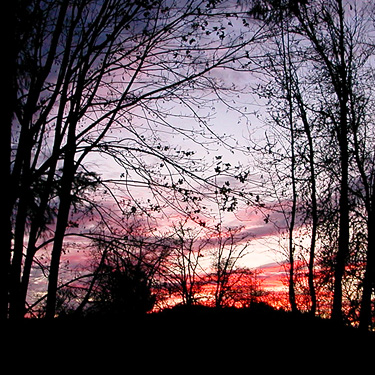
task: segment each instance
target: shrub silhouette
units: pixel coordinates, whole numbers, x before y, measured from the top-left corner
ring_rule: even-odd
[[[141,315],[150,311],[153,307],[155,302],[155,298],[151,291],[148,279],[144,272],[138,268],[132,269],[130,267],[125,270],[123,269],[108,270],[99,277],[98,286],[95,292],[89,307],[86,312],[86,316],[93,317],[121,317],[127,315]]]

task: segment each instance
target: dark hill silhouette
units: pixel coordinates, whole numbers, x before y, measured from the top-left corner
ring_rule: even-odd
[[[291,373],[302,373],[316,370],[324,374],[343,369],[348,373],[364,369],[368,374],[368,364],[373,365],[375,350],[375,334],[336,324],[326,319],[313,318],[307,315],[275,310],[268,306],[260,304],[247,309],[224,308],[218,309],[199,306],[187,307],[179,306],[169,310],[137,317],[89,319],[57,319],[49,321],[35,319],[18,322],[8,322],[7,329],[8,350],[21,347],[27,348],[27,354],[32,357],[52,353],[63,358],[85,358],[81,365],[95,367],[95,362],[101,363],[107,361],[109,367],[121,360],[123,368],[136,361],[137,365],[144,370],[163,369],[176,362],[178,367],[174,373],[187,372],[182,370],[205,369],[207,373],[231,371],[236,374],[241,372],[231,370],[245,367],[252,368],[256,365],[269,373],[270,368],[282,370],[289,367]],[[199,366],[195,363],[201,361]]]
[[[221,337],[231,336],[239,339],[249,337],[262,341],[269,341],[273,338],[285,337],[286,341],[301,341],[307,344],[310,340],[311,345],[327,343],[327,341],[340,347],[354,349],[369,344],[375,350],[375,333],[367,332],[362,332],[355,328],[335,323],[328,319],[324,319],[300,313],[293,313],[281,310],[276,310],[269,306],[261,304],[254,304],[251,308],[247,309],[226,308],[218,309],[200,306],[184,307],[177,307],[149,317],[150,322],[155,322],[154,328],[163,327],[170,330],[182,324],[192,332],[201,330],[210,333],[214,336]]]

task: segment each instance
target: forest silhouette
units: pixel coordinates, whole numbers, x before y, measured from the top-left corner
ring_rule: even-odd
[[[375,309],[375,208],[375,80],[373,64],[375,57],[375,5],[370,1],[324,0],[186,0],[30,1],[16,0],[6,9],[9,26],[5,62],[5,124],[0,137],[4,196],[0,260],[0,319],[8,354],[20,349],[29,359],[47,352],[59,361],[69,354],[85,355],[91,365],[113,356],[130,364],[134,353],[169,366],[169,358],[179,358],[182,370],[202,356],[207,366],[253,365],[259,355],[279,359],[261,364],[292,367],[297,359],[304,370],[319,370],[328,356],[333,366],[351,364],[357,370],[373,361]],[[265,276],[260,269],[244,262],[257,240],[280,259],[282,291],[262,288]]]

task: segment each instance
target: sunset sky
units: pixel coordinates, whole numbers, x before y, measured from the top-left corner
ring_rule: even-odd
[[[238,97],[236,104],[240,106],[245,105],[249,112],[245,120],[244,115],[228,108],[223,104],[217,104],[210,120],[209,125],[218,138],[207,147],[203,147],[196,143],[188,141],[185,137],[174,134],[164,134],[165,144],[172,148],[177,147],[192,149],[196,152],[194,158],[208,161],[215,160],[217,156],[222,156],[223,163],[229,163],[233,166],[242,165],[251,169],[254,177],[249,179],[249,191],[255,195],[257,191],[257,171],[253,164],[252,155],[246,150],[249,143],[249,136],[259,131],[259,136],[262,136],[262,123],[251,111],[262,112],[262,107],[251,94],[244,93],[243,97]],[[273,223],[264,221],[264,214],[254,207],[240,203],[239,209],[234,212],[220,212],[215,204],[212,204],[212,224],[221,219],[223,227],[243,227],[242,232],[246,234],[246,238],[250,243],[245,256],[238,261],[238,266],[262,270],[260,277],[262,281],[262,289],[267,290],[278,290],[285,289],[282,279],[285,272],[280,264],[285,258],[285,254],[281,253],[279,247],[279,236]],[[91,169],[95,170],[104,180],[117,180],[125,170],[115,162],[104,155],[94,154],[87,162]],[[147,189],[140,186],[133,186],[129,189],[118,190],[116,197],[118,201],[137,199],[144,202],[149,198],[153,199],[152,193]],[[178,222],[182,217],[180,213],[175,212],[171,209],[166,208],[159,214],[154,214],[157,218],[154,224],[161,231],[167,231],[173,224]],[[68,259],[71,267],[79,266],[87,253],[80,251],[76,252],[72,249],[64,258]],[[197,126],[190,120],[186,120],[186,124],[179,123],[187,128]],[[226,139],[228,144],[222,144],[219,139]],[[116,207],[110,198],[109,203],[116,210]],[[205,202],[204,205],[208,207],[211,203]],[[243,77],[251,78],[250,73]],[[163,132],[159,136],[163,140]],[[178,107],[173,110],[179,112]]]
[[[153,129],[154,134],[166,145],[172,149],[177,146],[184,150],[195,150],[194,159],[200,161],[206,160],[207,164],[216,163],[219,156],[222,163],[230,163],[232,167],[239,166],[244,169],[249,168],[251,175],[245,186],[246,190],[255,196],[258,192],[259,175],[253,160],[254,155],[247,148],[251,145],[250,138],[263,137],[265,114],[262,101],[249,90],[255,83],[257,78],[254,74],[247,72],[238,73],[220,70],[213,73],[223,79],[226,85],[236,84],[245,89],[234,98],[230,97],[224,99],[227,103],[215,100],[209,108],[202,108],[201,115],[214,135],[207,143],[202,145],[198,142],[207,140],[206,136],[197,138],[197,142],[192,141],[186,136],[158,126]],[[264,213],[253,207],[240,202],[238,209],[234,212],[225,213],[219,211],[215,203],[205,202],[201,204],[212,208],[211,215],[217,219],[211,219],[213,224],[221,219],[223,227],[243,227],[243,233],[247,234],[250,245],[245,256],[237,264],[251,269],[259,268],[265,271],[262,275],[264,289],[278,289],[283,287],[281,282],[282,270],[279,263],[285,259],[285,254],[280,252],[278,240],[279,236],[272,222],[266,223]],[[124,172],[124,168],[104,154],[95,153],[86,160],[87,167],[99,174],[103,180],[120,180]],[[134,199],[145,203],[148,198],[153,199],[153,194],[147,189],[139,185],[135,184],[128,187],[122,186],[113,190],[117,200],[126,200],[130,202]],[[170,110],[170,118],[166,119],[171,125],[185,129],[186,133],[190,130],[200,130],[199,119],[184,118],[175,114],[186,113],[186,108],[174,104]],[[155,224],[161,231],[166,230],[182,218],[181,214],[166,207],[157,217]],[[72,266],[81,262],[83,253],[80,249],[79,253],[72,252],[67,255]],[[147,119],[135,118],[135,126],[143,127]],[[230,187],[245,187],[232,178]],[[117,208],[112,199],[108,196],[110,204]],[[232,176],[219,177],[224,181]],[[116,133],[112,131],[110,137],[116,137]],[[273,213],[273,219],[277,220],[277,216]],[[125,135],[119,134],[119,139]]]
[[[259,78],[253,71],[220,68],[211,70],[207,78],[219,83],[225,90],[216,92],[203,78],[197,85],[198,91],[184,87],[179,91],[171,88],[172,94],[166,93],[151,95],[118,113],[118,117],[103,140],[103,147],[99,146],[86,156],[83,163],[84,171],[95,172],[104,183],[96,192],[90,192],[106,214],[121,223],[121,213],[119,207],[127,209],[126,204],[137,208],[136,216],[143,206],[161,203],[162,211],[152,214],[151,225],[162,233],[184,217],[184,202],[171,202],[170,196],[164,196],[164,182],[175,183],[183,176],[185,185],[205,198],[199,205],[206,208],[196,216],[213,227],[219,223],[224,227],[243,227],[242,232],[250,243],[246,254],[237,264],[242,267],[267,269],[264,275],[267,288],[274,284],[280,287],[280,268],[277,263],[284,261],[284,255],[279,251],[278,236],[274,225],[275,219],[282,228],[282,218],[272,213],[273,222],[264,220],[268,212],[246,203],[248,199],[255,203],[261,185],[260,172],[257,168],[251,146],[264,136],[265,105],[254,90]],[[137,60],[125,61],[123,69],[111,71],[99,95],[98,102],[120,94],[129,83],[130,95],[136,97],[147,91],[180,79],[180,75],[170,71],[171,62],[170,43],[179,45],[180,41],[170,40],[158,56],[159,51],[152,51],[144,73],[137,76],[134,85],[129,75],[136,70]],[[86,253],[81,249],[90,244],[81,237],[70,236],[76,231],[75,223],[81,231],[89,231],[99,217],[86,217],[72,210],[71,217],[72,226],[68,228],[65,242],[67,251],[62,260],[68,260],[71,270],[85,261]],[[220,208],[212,189],[202,179],[215,181],[219,187],[227,184],[234,190],[243,190],[244,199],[239,201],[235,212],[223,212]],[[106,117],[91,130],[90,123],[101,117],[101,109],[105,114],[107,109],[98,105],[82,122],[79,132],[90,129],[80,140],[76,158],[85,152],[85,148],[102,130],[110,120]],[[232,24],[226,31],[227,41],[235,40],[241,32],[250,40],[260,27],[256,23],[244,28],[241,18],[230,17]],[[196,166],[201,180],[192,178],[178,168],[186,166]],[[115,150],[118,143],[119,149],[116,161],[106,153],[105,141]],[[245,183],[239,182],[233,174],[242,171],[250,173]],[[155,178],[159,196],[148,188],[148,179]],[[230,164],[230,171],[216,175],[216,168],[224,168]],[[184,61],[182,76],[191,74],[188,64]],[[191,151],[195,152],[185,159],[175,155]],[[171,156],[172,164],[164,163],[164,156]],[[167,61],[156,62],[152,59],[156,56]],[[250,43],[246,48],[253,49],[259,48]],[[168,205],[172,203],[178,207],[178,212]],[[63,278],[65,269],[62,265],[60,272]],[[127,160],[121,160],[123,149]],[[221,21],[227,25],[228,21],[224,17]],[[172,165],[175,160],[183,165]],[[128,63],[132,69],[126,69]],[[168,68],[164,72],[164,63]]]
[[[253,301],[317,314],[321,306],[332,304],[332,316],[341,319],[344,313],[361,316],[362,324],[370,324],[374,275],[371,263],[374,188],[375,100],[374,51],[375,8],[371,1],[298,2],[187,0],[135,1],[34,1],[22,8],[20,2],[15,3],[12,61],[14,68],[9,88],[13,102],[9,107],[10,122],[6,130],[8,197],[5,210],[9,223],[3,240],[10,252],[3,266],[4,283],[0,300],[4,315],[17,318],[27,314],[50,319],[74,310],[87,316],[112,310],[111,297],[121,310],[159,310],[173,305],[170,301],[188,305],[199,303],[212,306],[249,306]]]
[[[253,174],[249,179],[246,190],[256,196],[259,176],[251,154],[247,149],[250,135],[257,132],[262,133],[260,120],[251,114],[247,114],[247,119],[236,111],[228,109],[224,104],[215,106],[215,112],[209,122],[209,127],[219,139],[214,139],[208,147],[190,141],[183,136],[176,134],[164,134],[156,129],[155,133],[171,148],[178,147],[195,151],[194,158],[200,161],[206,160],[207,164],[215,163],[216,157],[220,157],[223,164],[230,163],[232,167],[238,165],[251,170]],[[262,240],[267,236],[274,233],[275,229],[272,223],[265,223],[263,214],[254,207],[248,206],[240,202],[238,210],[234,213],[220,213],[226,226],[244,226],[250,235],[254,237],[254,247],[259,247],[259,251],[255,250],[255,264],[269,263],[271,254],[266,254],[268,245],[263,245]],[[124,171],[122,167],[105,155],[94,154],[86,163],[101,176],[103,180],[119,180]],[[128,189],[124,189],[116,198],[119,200],[124,199],[139,199],[144,202],[149,196],[152,200],[152,193],[141,186],[132,186]],[[262,108],[255,100],[254,96],[245,94],[243,98],[238,98],[238,106],[246,105],[249,110],[252,106],[261,113]],[[179,220],[179,215],[172,211],[167,209],[165,215],[161,215],[159,226],[170,225],[171,220]],[[187,119],[185,125],[184,120],[178,119],[179,125],[183,124],[188,130],[189,126],[197,127],[197,124]],[[231,187],[236,188],[235,183],[241,188],[242,184],[231,179]],[[211,208],[217,217],[218,213],[214,203]],[[232,177],[224,176],[220,177],[223,181]],[[225,139],[225,144],[221,143],[220,139]],[[179,112],[178,107],[173,110]],[[202,205],[209,206],[208,202]]]

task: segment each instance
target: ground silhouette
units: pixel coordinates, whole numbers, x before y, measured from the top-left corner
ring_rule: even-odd
[[[264,304],[257,304],[245,309],[225,308],[218,309],[201,306],[184,307],[180,306],[157,313],[134,317],[109,317],[98,319],[55,319],[51,321],[33,319],[16,322],[8,322],[6,331],[9,351],[13,348],[25,347],[28,356],[32,358],[43,356],[52,357],[61,362],[76,358],[75,367],[82,366],[82,371],[88,372],[88,366],[97,371],[99,366],[106,366],[106,372],[111,368],[118,371],[117,365],[127,369],[134,368],[129,373],[145,373],[159,369],[167,373],[174,368],[174,373],[198,371],[198,373],[232,373],[253,372],[254,366],[263,372],[287,370],[292,373],[318,371],[323,374],[342,370],[346,373],[362,371],[368,372],[370,363],[373,369],[375,350],[375,333],[363,333],[357,329],[334,323],[330,320],[314,318],[306,314],[298,314],[274,309]]]

